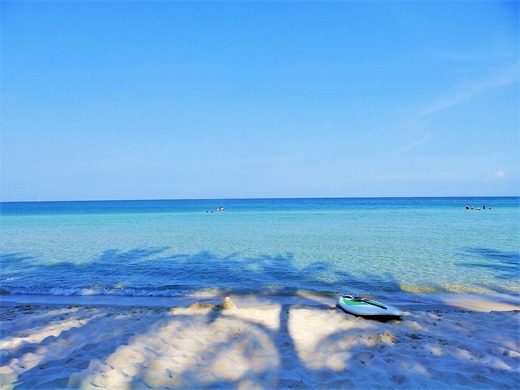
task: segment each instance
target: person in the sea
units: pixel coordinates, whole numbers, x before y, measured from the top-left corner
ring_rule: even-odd
[[[469,210],[469,206],[470,205],[466,204],[465,209],[468,210]]]

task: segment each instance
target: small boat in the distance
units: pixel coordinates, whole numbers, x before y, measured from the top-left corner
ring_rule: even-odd
[[[346,312],[355,315],[369,318],[397,318],[401,317],[403,313],[398,309],[374,300],[360,297],[356,297],[349,295],[341,295],[338,302],[337,306]]]

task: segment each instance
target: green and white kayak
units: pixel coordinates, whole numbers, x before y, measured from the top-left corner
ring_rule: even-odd
[[[401,317],[403,313],[398,309],[374,300],[348,295],[342,295],[339,299],[338,306],[345,311],[358,316],[369,317]]]

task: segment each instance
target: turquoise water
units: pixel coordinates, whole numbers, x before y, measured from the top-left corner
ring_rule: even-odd
[[[343,291],[352,293],[377,292],[517,292],[520,257],[520,199],[516,197],[502,198],[420,198],[204,200],[2,203],[0,218],[0,288],[4,294],[165,296],[218,295],[229,293],[295,294],[304,292],[325,294]],[[475,210],[465,210],[465,204],[473,205]],[[215,211],[219,207],[225,207],[226,211]],[[486,210],[476,210],[486,204]]]

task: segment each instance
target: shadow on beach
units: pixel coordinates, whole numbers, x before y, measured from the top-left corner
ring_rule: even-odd
[[[454,306],[440,310],[406,311],[403,319],[383,323],[351,316],[334,307],[335,297],[327,305],[309,295],[301,295],[295,304],[273,299],[263,307],[251,307],[226,310],[210,305],[198,308],[70,306],[3,306],[0,346],[3,370],[0,383],[7,388],[113,387],[122,388],[296,388],[357,388],[359,384],[414,387],[430,384],[484,387],[499,383],[507,387],[515,382],[514,361],[519,346],[506,347],[515,341],[497,334],[491,336],[484,330],[497,319],[463,311]],[[303,270],[295,265],[293,254],[239,259],[237,254],[221,257],[205,252],[192,255],[161,256],[166,248],[147,249],[137,248],[130,251],[107,250],[91,262],[83,264],[63,263],[54,265],[66,274],[74,274],[78,279],[98,275],[95,282],[102,286],[107,272],[114,272],[113,265],[123,261],[125,265],[117,270],[121,285],[132,282],[132,272],[144,272],[150,279],[165,278],[171,281],[165,288],[188,287],[190,278],[207,280],[207,286],[217,286],[222,296],[250,291],[275,295],[298,290],[298,286],[317,286],[320,291],[330,291],[336,283],[327,283],[324,275],[331,276],[358,291],[400,291],[400,284],[389,275],[364,274],[361,278],[333,268],[327,262],[316,262]],[[21,279],[29,272],[36,278],[39,270],[32,258],[18,254],[3,257],[19,264]],[[490,348],[509,355],[502,365],[488,365],[489,357],[482,352]],[[419,294],[407,293],[410,301],[423,299]],[[154,266],[145,271],[142,264],[153,260]],[[214,302],[217,298],[209,298],[201,301]],[[457,372],[470,374],[457,377]]]

